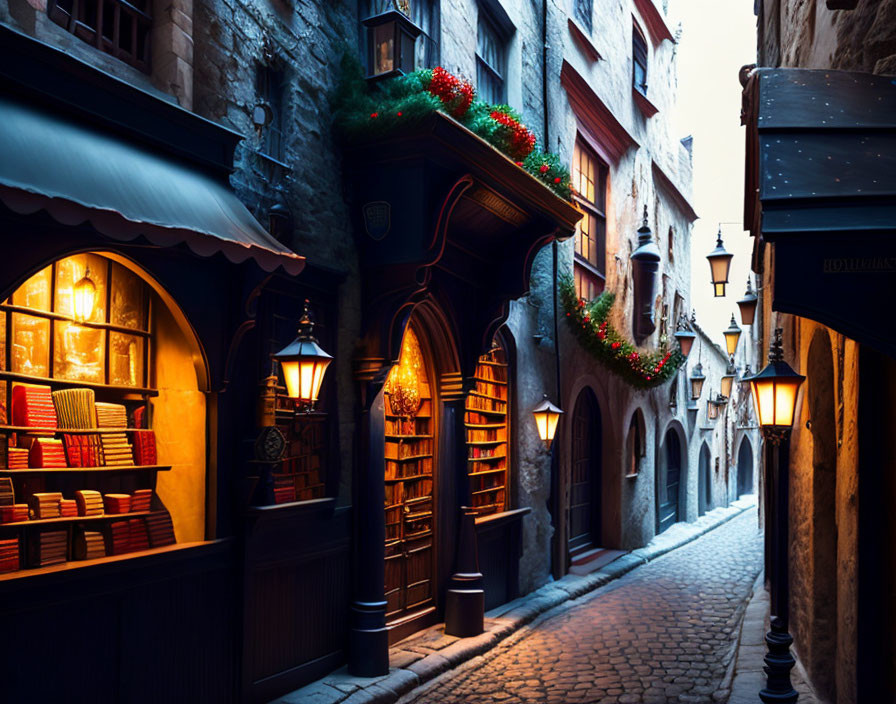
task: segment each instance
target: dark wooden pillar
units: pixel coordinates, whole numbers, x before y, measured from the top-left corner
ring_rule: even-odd
[[[359,421],[358,470],[355,476],[353,496],[354,512],[354,597],[351,605],[348,659],[348,671],[355,676],[370,677],[389,674],[388,633],[385,621],[387,603],[385,597],[385,518],[384,509],[385,491],[384,484],[385,468],[384,387],[388,369],[382,365],[382,360],[364,360],[366,368],[355,375],[362,384],[362,401]]]

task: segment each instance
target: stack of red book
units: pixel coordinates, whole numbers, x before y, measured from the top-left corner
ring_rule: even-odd
[[[5,540],[0,540],[0,573],[16,571],[20,569],[19,547],[19,543],[18,539],[9,539]]]
[[[32,556],[32,564],[39,567],[65,562],[67,558],[67,531],[63,530],[59,531],[45,531],[40,533],[37,541],[31,541],[30,544],[34,546],[34,553]]]
[[[119,433],[106,433],[101,435],[102,451],[104,464],[108,466],[134,466],[134,461],[132,447],[128,441],[126,433]]]
[[[279,504],[288,503],[296,501],[296,490],[294,477],[290,476],[274,476],[274,496],[275,504]]]
[[[148,550],[150,547],[149,537],[146,525],[142,519],[136,518],[129,521],[129,528],[130,532],[129,541],[129,552]]]
[[[139,489],[134,492],[131,498],[130,511],[133,512],[146,512],[150,511],[151,504],[153,493],[153,489]]]
[[[32,494],[31,507],[34,512],[35,518],[39,519],[56,518],[60,517],[60,502],[63,497],[61,492],[40,492]]]
[[[9,447],[7,453],[7,463],[9,469],[27,469],[29,466],[29,451],[27,448]]]
[[[29,454],[29,466],[37,468],[63,468],[67,467],[66,457],[62,441],[57,439],[38,437],[32,442]]]
[[[62,499],[59,504],[60,517],[78,517],[78,512],[77,503],[75,499]]]
[[[112,555],[120,555],[128,552],[130,544],[130,521],[117,521],[110,524],[110,532],[111,538],[108,553]]]
[[[146,518],[146,524],[148,528],[151,545],[154,548],[174,544],[176,540],[173,525],[170,516],[167,511],[158,511],[153,513]]]
[[[103,462],[99,436],[88,434],[63,434],[63,440],[69,467],[93,467],[102,466]]]
[[[13,504],[15,505],[4,506],[0,507],[0,523],[15,523],[29,521],[29,510],[27,504]]]
[[[103,495],[104,503],[105,514],[125,514],[130,512],[131,498],[130,494],[107,494]]]
[[[103,515],[104,504],[102,494],[94,490],[76,490],[75,497],[78,508],[78,514],[81,516],[99,516]]]
[[[95,402],[96,421],[97,419],[96,427],[103,428],[127,428],[127,412],[125,406],[121,404],[108,403],[102,402]]]
[[[74,558],[77,560],[84,560],[104,557],[106,554],[105,545],[102,533],[98,531],[87,531],[85,530],[76,532],[74,543]]]
[[[23,384],[16,384],[13,388],[12,405],[13,425],[42,428],[57,428],[57,417],[50,386]]]
[[[153,430],[138,430],[133,432],[133,445],[135,461],[138,466],[157,465],[157,455],[155,434]]]

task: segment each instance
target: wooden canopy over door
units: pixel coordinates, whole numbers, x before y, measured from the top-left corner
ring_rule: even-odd
[[[570,556],[583,551],[600,539],[596,527],[600,525],[598,493],[600,482],[600,418],[597,403],[592,392],[586,389],[578,397],[574,410],[572,422],[572,469],[568,516],[568,544]]]

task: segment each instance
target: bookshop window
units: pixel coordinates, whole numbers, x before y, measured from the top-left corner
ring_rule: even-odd
[[[580,138],[575,143],[572,168],[572,183],[576,202],[584,217],[577,223],[574,271],[576,289],[579,299],[591,300],[603,291],[605,282],[606,236],[606,192],[607,168]]]
[[[647,92],[647,64],[648,60],[647,45],[644,35],[636,25],[633,25],[632,31],[633,61],[633,87],[645,96]]]
[[[152,0],[48,0],[47,11],[50,19],[87,43],[147,73],[150,71],[150,40],[152,24]]]
[[[491,350],[480,357],[475,374],[475,388],[467,396],[465,417],[468,452],[468,472],[470,479],[473,506],[480,517],[509,509],[509,410],[508,363],[506,350],[496,340]]]
[[[89,253],[62,258],[33,275],[0,305],[0,573],[44,567],[69,561],[92,560],[205,539],[205,396],[200,391],[194,360],[201,357],[197,343],[154,289],[131,266],[99,254]]]
[[[440,34],[440,17],[438,0],[412,0],[411,5],[411,20],[422,30],[415,43],[415,62],[416,68],[433,68],[439,64],[440,56],[439,40]],[[361,0],[359,7],[359,16],[360,20],[394,9],[393,0]],[[367,30],[362,24],[359,31],[361,55],[366,62],[368,56],[367,45]]]

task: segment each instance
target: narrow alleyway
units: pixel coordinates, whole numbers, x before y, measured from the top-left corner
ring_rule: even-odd
[[[400,701],[406,703],[531,702],[541,704],[572,704],[578,702],[620,703],[713,702],[733,656],[739,619],[762,561],[762,543],[754,508],[684,547],[635,570],[602,589],[556,609],[485,656],[439,678]]]

